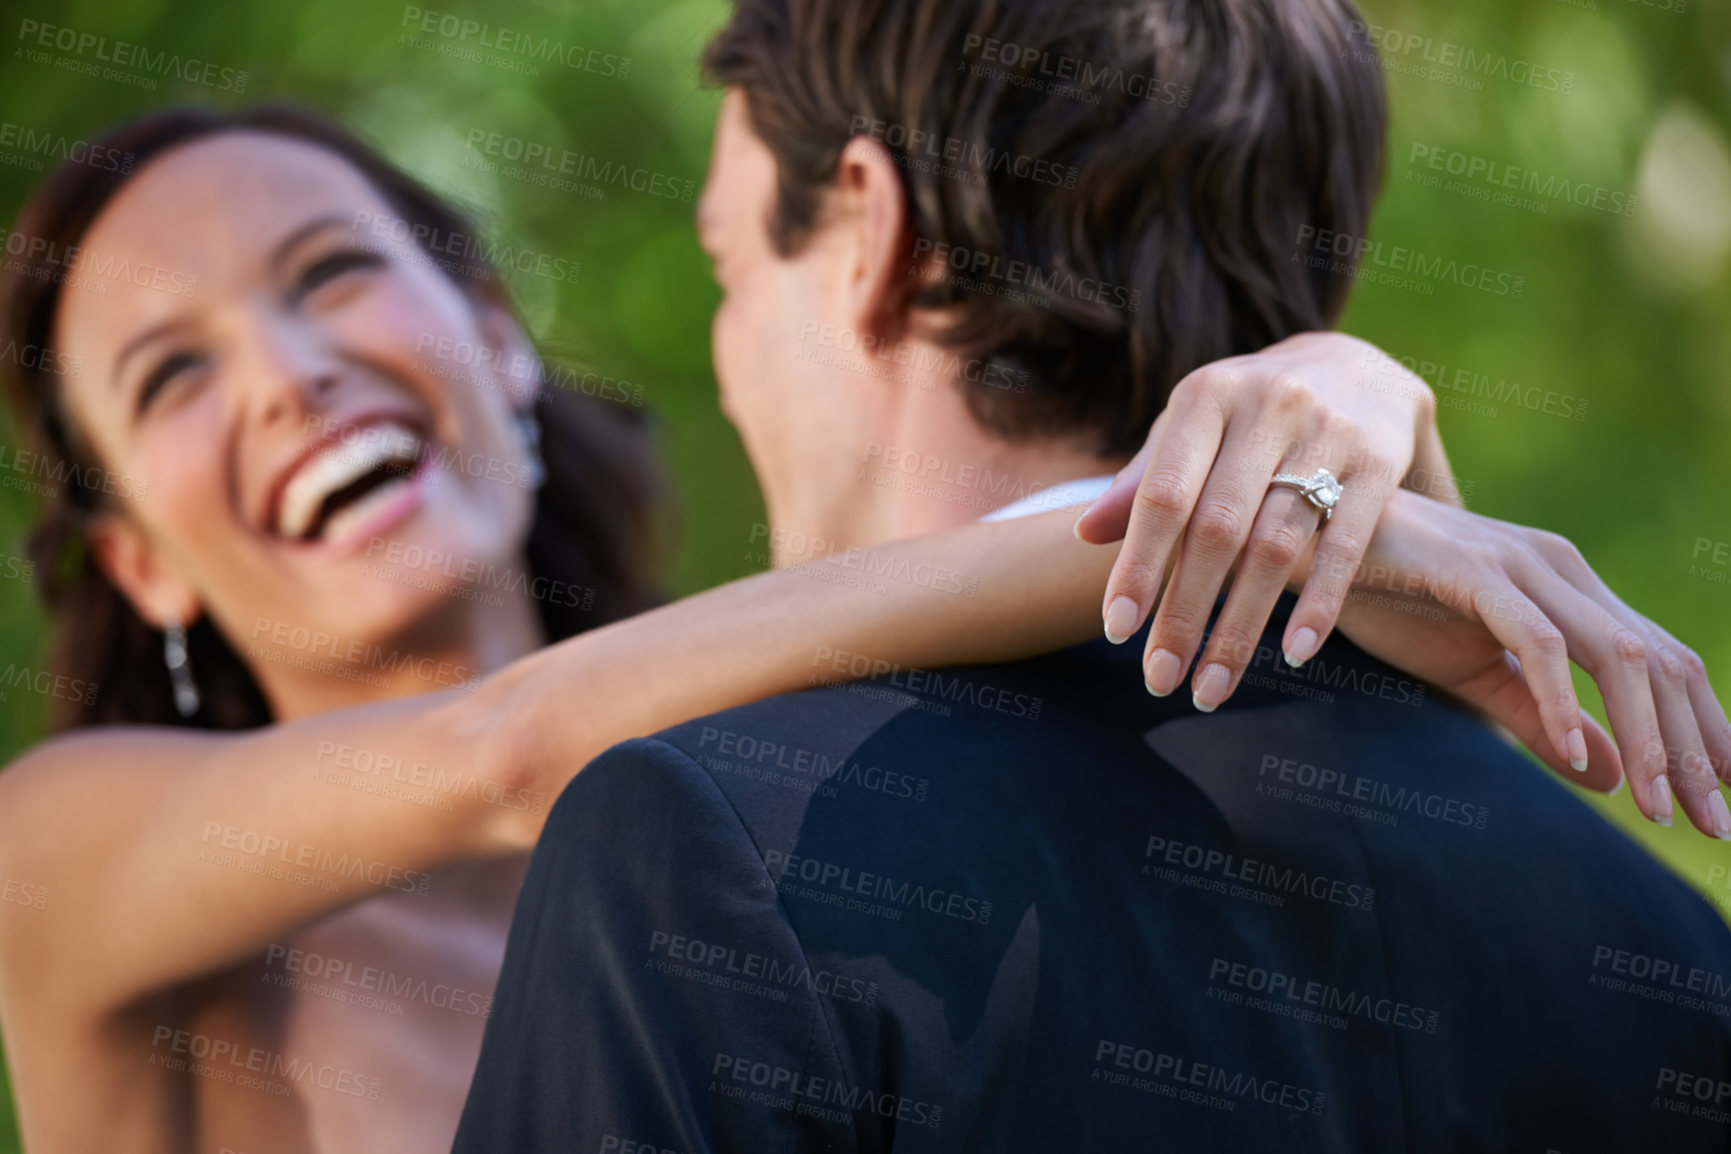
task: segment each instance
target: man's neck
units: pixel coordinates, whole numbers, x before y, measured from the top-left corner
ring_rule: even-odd
[[[1115,472],[1126,459],[1104,457],[1072,444],[1053,441],[1009,442],[985,432],[964,412],[949,420],[908,422],[866,443],[862,452],[843,462],[821,483],[776,486],[780,491],[769,495],[771,524],[822,542],[821,552],[873,545],[959,526],[1067,481]],[[813,557],[790,555],[778,563],[796,563]]]

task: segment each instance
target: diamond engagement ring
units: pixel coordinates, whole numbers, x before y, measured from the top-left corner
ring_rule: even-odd
[[[1274,475],[1270,486],[1283,486],[1297,489],[1309,503],[1321,513],[1321,523],[1326,525],[1342,494],[1341,484],[1327,468],[1318,468],[1312,475],[1306,477],[1285,473]]]

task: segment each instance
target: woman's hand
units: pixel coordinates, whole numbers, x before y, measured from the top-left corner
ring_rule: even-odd
[[[1434,425],[1435,399],[1426,385],[1373,346],[1340,333],[1297,335],[1258,353],[1206,365],[1179,382],[1144,447],[1075,526],[1079,538],[1100,544],[1123,537],[1126,543],[1108,582],[1103,604],[1105,631],[1116,642],[1135,634],[1160,598],[1143,664],[1149,691],[1163,697],[1178,686],[1196,651],[1223,584],[1236,563],[1237,574],[1192,684],[1197,708],[1211,710],[1227,698],[1247,666],[1278,598],[1317,530],[1319,513],[1298,491],[1270,485],[1276,473],[1307,475],[1325,467],[1342,483],[1342,497],[1321,532],[1312,569],[1282,642],[1289,661],[1299,665],[1317,651],[1335,624],[1344,595],[1390,497],[1415,468],[1429,473],[1427,488],[1452,498],[1453,484]]]
[[[1340,631],[1364,650],[1476,707],[1507,729],[1549,766],[1594,789],[1613,791],[1627,774],[1637,806],[1650,820],[1671,825],[1674,797],[1699,831],[1731,839],[1731,813],[1719,788],[1719,777],[1731,777],[1731,727],[1696,654],[1617,598],[1568,541],[1554,534],[1514,526],[1402,492],[1391,500],[1339,620]],[[1571,659],[1591,676],[1602,694],[1616,742],[1581,711],[1570,677]]]

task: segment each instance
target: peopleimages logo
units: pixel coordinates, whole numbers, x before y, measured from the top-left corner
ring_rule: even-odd
[[[631,59],[613,54],[482,22],[452,14],[405,5],[401,26],[425,36],[436,36],[459,45],[471,45],[540,63],[556,63],[570,69],[623,80],[630,76]]]
[[[1241,1001],[1253,1008],[1264,1009],[1300,1020],[1344,1028],[1346,1016],[1434,1035],[1440,1014],[1393,998],[1344,989],[1329,983],[1216,957],[1210,963],[1208,998],[1237,1003]]]
[[[490,1017],[493,995],[401,974],[385,968],[367,965],[273,942],[267,949],[264,979],[278,986],[324,997],[336,992],[347,996],[331,999],[374,1008],[365,1001],[365,996],[412,1001],[460,1015]],[[398,1017],[404,1013],[401,1003],[388,1003],[378,1007]]]
[[[1731,1113],[1724,1108],[1731,1102],[1731,1082],[1712,1074],[1694,1073],[1660,1065],[1654,1088],[1661,1096],[1654,1104],[1673,1113],[1684,1113],[1723,1125],[1731,1122]]]
[[[1493,52],[1483,52],[1458,43],[1355,20],[1349,24],[1349,41],[1365,48],[1347,47],[1356,63],[1371,63],[1380,49],[1384,69],[1409,74],[1480,92],[1488,78],[1566,95],[1573,93],[1576,74]],[[1417,55],[1417,60],[1405,59]]]
[[[414,244],[432,256],[434,266],[453,273],[480,278],[493,269],[509,274],[520,273],[566,283],[576,283],[581,274],[581,262],[461,232],[452,232],[423,223],[358,209],[354,215],[352,230],[377,239]]]
[[[866,1005],[876,1004],[879,991],[878,983],[828,970],[814,970],[805,962],[783,962],[769,953],[746,949],[662,930],[653,930],[648,953],[692,966],[725,980],[730,988],[745,989],[740,983],[766,985],[780,992],[787,990],[804,990],[845,1002]]]
[[[197,294],[197,276],[143,262],[134,262],[124,257],[105,256],[85,247],[65,244],[38,236],[13,231],[3,234],[4,251],[8,259],[6,269],[39,280],[44,280],[105,296],[110,282],[122,282],[176,296],[191,298]]]
[[[1092,1079],[1215,1108],[1231,1109],[1236,1100],[1250,1100],[1292,1111],[1322,1114],[1326,1100],[1324,1092],[1219,1066],[1102,1037],[1098,1042]],[[1138,1079],[1132,1075],[1150,1075]]]
[[[1315,255],[1305,258],[1301,252],[1293,252],[1292,261],[1304,261],[1308,266],[1402,287],[1415,287],[1401,282],[1410,278],[1447,283],[1517,300],[1524,295],[1525,277],[1473,263],[1465,263],[1397,245],[1385,246],[1382,242],[1301,224],[1294,241],[1300,248],[1309,247]]]
[[[913,254],[913,272],[931,284],[951,283],[987,295],[1008,296],[1003,287],[1012,286],[1037,299],[1065,296],[1088,303],[1097,303],[1131,313],[1139,310],[1141,291],[1119,284],[1065,271],[1050,271],[1032,263],[917,236]]]
[[[1447,148],[1414,142],[1411,147],[1405,181],[1475,195],[1484,191],[1486,200],[1517,192],[1544,199],[1537,202],[1521,202],[1518,197],[1497,203],[1508,203],[1544,214],[1548,209],[1547,201],[1565,201],[1576,206],[1628,217],[1636,215],[1639,197],[1625,192],[1553,175],[1543,176],[1538,171]],[[1444,174],[1463,179],[1445,184],[1431,174]],[[1485,187],[1472,190],[1454,187],[1463,182]]]
[[[45,910],[48,898],[48,891],[45,887],[21,881],[9,877],[0,882],[0,901],[38,910]]]
[[[715,755],[719,755],[723,767],[748,765],[754,768],[781,770],[809,777],[816,783],[837,782],[854,786],[864,791],[920,801],[925,800],[929,787],[929,780],[855,761],[839,754],[833,758],[827,753],[705,725],[700,733],[699,748],[711,756],[705,762],[715,769]]]
[[[437,685],[472,689],[480,684],[480,669],[383,647],[373,642],[357,639],[346,639],[334,634],[287,622],[256,616],[250,639],[255,643],[266,637],[269,645],[299,653],[321,656],[359,668],[378,669],[391,673],[406,673]]]
[[[1300,894],[1319,901],[1368,912],[1374,909],[1375,889],[1299,868],[1280,865],[1152,834],[1147,840],[1141,874],[1184,883],[1216,874],[1229,889],[1244,889],[1226,883],[1239,882],[1262,889],[1232,896],[1245,896],[1256,900],[1273,898],[1272,904],[1282,904],[1281,894]],[[1199,888],[1214,888],[1206,883]]]
[[[16,39],[26,45],[14,52],[33,63],[53,64],[74,72],[132,84],[154,91],[157,78],[168,77],[242,95],[247,88],[248,72],[168,52],[71,28],[25,19],[21,21]],[[50,57],[42,49],[71,54],[58,58]]]
[[[341,853],[326,848],[212,820],[205,822],[201,842],[206,848],[200,851],[199,859],[221,865],[232,865],[232,854],[275,862],[339,878],[364,881],[368,884],[424,896],[429,890],[432,876],[429,872],[405,869],[379,860]]]
[[[7,121],[0,121],[0,148],[20,150],[30,160],[41,157],[83,165],[103,171],[131,173],[135,160],[134,153],[120,151],[47,130],[41,130]],[[39,171],[43,166],[38,162],[24,165]]]
[[[942,1106],[886,1091],[878,1091],[770,1063],[718,1051],[712,1066],[711,1092],[842,1124],[851,1123],[855,1113],[868,1113],[883,1118],[936,1129],[942,1121]]]
[[[805,320],[800,331],[793,358],[933,391],[937,390],[936,378],[960,378],[969,382],[1014,393],[1026,393],[1031,379],[1031,373],[979,358],[963,359],[956,353],[921,342],[883,337],[833,325]]]
[[[850,136],[866,135],[912,156],[966,167],[958,171],[963,175],[984,172],[1016,177],[1051,186],[1074,187],[1081,171],[1075,167],[1055,164],[1043,158],[1005,152],[987,145],[856,114],[850,124]]]
[[[658,198],[692,203],[697,186],[694,181],[640,166],[632,166],[544,143],[480,128],[468,129],[464,145],[480,157],[490,157],[508,162],[505,174],[527,183],[565,191],[603,190],[610,185]],[[594,185],[575,185],[574,180],[593,181]],[[492,171],[491,162],[484,162],[483,171]]]
[[[900,921],[901,909],[914,909],[984,925],[990,923],[993,902],[955,891],[892,878],[885,875],[771,849],[764,854],[764,866],[782,893],[807,898]],[[887,904],[865,908],[859,898]],[[811,883],[811,887],[798,887],[797,882]],[[858,895],[843,902],[842,895]]]
[[[1032,46],[969,34],[964,39],[963,56],[972,59],[976,54],[983,63],[1002,65],[1008,72],[976,66],[970,74],[1011,81],[1017,85],[1094,104],[1100,103],[1099,92],[1104,91],[1179,107],[1188,106],[1192,87],[1109,64],[1099,64]]]
[[[289,1057],[285,1054],[167,1025],[155,1026],[149,1063],[176,1072],[190,1072],[213,1079],[286,1095],[287,1086],[236,1082],[240,1075],[280,1079],[305,1087],[314,1087],[335,1093],[376,1101],[380,1096],[384,1080],[339,1067]],[[160,1050],[181,1058],[166,1057],[154,1051]]]
[[[1589,399],[1521,383],[1503,376],[1493,377],[1486,372],[1407,355],[1384,354],[1379,350],[1371,350],[1360,362],[1375,375],[1367,384],[1374,389],[1387,392],[1392,384],[1404,381],[1402,367],[1432,387],[1440,406],[1461,409],[1475,408],[1484,415],[1495,416],[1497,409],[1476,402],[1489,401],[1567,420],[1585,421],[1589,407]]]
[[[1674,960],[1601,944],[1594,947],[1591,966],[1594,971],[1607,971],[1618,976],[1648,983],[1677,995],[1699,995],[1702,999],[1731,1000],[1731,975],[1690,965]]]
[[[916,667],[908,667],[864,654],[819,645],[814,652],[813,666],[827,662],[830,672],[855,678],[870,678],[913,693],[934,697],[941,701],[969,705],[1014,717],[1038,721],[1043,705],[1042,697]]]
[[[1482,831],[1488,819],[1488,809],[1484,806],[1402,786],[1397,787],[1383,781],[1273,754],[1263,754],[1258,770],[1257,794],[1274,785],[1310,791],[1327,799],[1379,807],[1387,811],[1414,813],[1441,822]]]

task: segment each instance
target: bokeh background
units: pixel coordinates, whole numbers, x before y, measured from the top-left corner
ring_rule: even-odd
[[[1475,290],[1439,275],[1408,285],[1362,281],[1344,326],[1419,366],[1439,391],[1443,432],[1471,508],[1566,533],[1624,598],[1700,650],[1725,689],[1731,681],[1731,327],[1731,7],[1721,0],[1456,0],[1448,4],[1366,0],[1367,36],[1383,47],[1394,116],[1387,186],[1371,235],[1391,262],[1393,246],[1521,277],[1518,297]],[[718,412],[708,350],[709,318],[718,297],[691,227],[692,203],[608,186],[600,199],[478,172],[466,142],[475,130],[525,139],[702,185],[718,96],[699,85],[695,58],[727,11],[722,0],[503,0],[433,10],[577,47],[581,67],[477,48],[475,39],[421,32],[418,6],[371,0],[236,4],[229,0],[69,0],[5,6],[0,122],[33,132],[86,140],[116,121],[170,102],[289,98],[338,115],[439,191],[466,205],[494,237],[582,264],[574,284],[516,275],[512,283],[529,326],[552,349],[642,388],[684,498],[684,533],[672,584],[689,592],[754,570],[747,534],[763,509],[736,437]],[[232,69],[229,87],[155,76],[155,87],[79,74],[20,52],[30,19]],[[1708,897],[1731,898],[1711,866],[1731,863],[1731,847],[1641,821],[1625,793],[1597,803]],[[0,579],[0,652],[6,663],[40,665],[47,636],[31,580]],[[0,761],[42,735],[46,702],[16,689],[0,698]],[[53,158],[0,147],[0,219],[7,222]],[[0,488],[0,553],[18,554],[34,501],[14,488]],[[0,1152],[17,1149],[8,1100],[0,1093]],[[1458,66],[1469,49],[1484,71]]]

